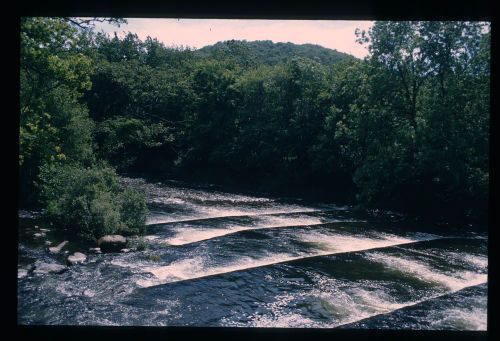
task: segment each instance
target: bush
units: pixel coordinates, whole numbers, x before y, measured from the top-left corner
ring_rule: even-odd
[[[41,167],[40,178],[40,188],[42,200],[45,208],[45,216],[59,225],[70,228],[83,237],[89,239],[96,239],[107,234],[139,234],[144,231],[147,209],[144,197],[139,193],[130,189],[124,189],[120,187],[115,171],[110,167],[102,164],[86,168],[75,165],[46,165]]]
[[[141,237],[138,241],[136,245],[137,252],[138,251],[143,251],[147,249],[148,245],[145,239]]]
[[[153,262],[157,262],[161,261],[161,257],[159,255],[153,254],[154,255],[149,255],[148,260]]]

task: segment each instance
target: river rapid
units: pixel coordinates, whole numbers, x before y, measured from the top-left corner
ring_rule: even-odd
[[[393,212],[357,213],[350,207],[324,203],[312,203],[299,200],[222,192],[213,186],[198,186],[172,181],[153,183],[140,178],[122,178],[122,183],[146,193],[150,212],[147,221],[147,250],[124,253],[94,254],[88,252],[89,245],[68,238],[63,231],[56,231],[39,220],[35,212],[19,211],[18,286],[18,323],[25,325],[65,325],[287,327],[382,329],[482,330],[487,330],[487,275],[488,271],[487,234],[449,226],[441,228],[409,221]],[[88,257],[84,264],[68,267],[58,273],[36,272],[41,263],[65,265],[66,254],[53,255],[46,249],[66,239],[70,241],[64,251],[83,251]]]

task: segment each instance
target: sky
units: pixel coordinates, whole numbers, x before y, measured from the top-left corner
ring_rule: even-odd
[[[307,43],[319,45],[362,58],[368,54],[367,48],[356,43],[355,30],[357,28],[368,30],[374,22],[368,21],[316,20],[272,20],[250,19],[167,19],[133,18],[127,19],[128,23],[119,27],[103,23],[96,24],[96,29],[112,34],[116,31],[120,38],[128,31],[136,33],[142,41],[148,36],[156,38],[167,46],[187,46],[197,48],[214,44],[219,41],[232,40],[230,39],[251,41],[258,40],[271,40],[275,42],[291,42],[297,44],[303,44]]]

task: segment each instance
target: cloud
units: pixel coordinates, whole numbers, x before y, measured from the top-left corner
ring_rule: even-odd
[[[351,54],[361,58],[368,54],[367,49],[355,42],[356,38],[354,32],[356,28],[367,29],[374,24],[370,21],[338,21],[316,20],[290,20],[230,19],[156,19],[134,18],[128,20],[128,24],[117,27],[106,24],[97,25],[97,28],[109,33],[116,31],[120,36],[129,31],[137,34],[141,40],[149,36],[156,38],[167,46],[180,45],[198,48],[221,41],[234,39],[251,41],[258,40],[271,40],[275,42],[290,42],[298,44],[311,43]]]

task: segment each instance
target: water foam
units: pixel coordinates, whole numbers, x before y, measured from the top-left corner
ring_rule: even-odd
[[[309,277],[315,280],[315,289],[308,291],[302,291],[292,294],[284,294],[276,296],[274,301],[263,305],[269,312],[254,314],[249,317],[250,325],[255,327],[332,328],[356,322],[379,315],[386,314],[452,293],[464,288],[476,285],[481,283],[472,282],[443,294],[435,293],[424,298],[416,300],[410,300],[399,302],[388,292],[388,288],[374,282],[368,283],[363,287],[332,278],[327,277],[310,271]],[[468,330],[486,330],[487,317],[486,312],[486,302],[480,302],[473,308],[461,307],[440,311],[430,311],[428,319],[431,329],[441,329],[446,328]],[[301,308],[309,305],[316,313],[320,312],[321,318],[314,321],[296,312]],[[225,318],[222,325],[229,326],[237,326],[239,324]],[[482,296],[479,301],[487,299]]]
[[[175,228],[172,230],[175,231],[174,236],[164,239],[156,238],[156,240],[170,245],[183,245],[200,241],[207,240],[247,230],[254,230],[284,227],[298,226],[299,227],[315,225],[319,225],[323,223],[321,219],[309,217],[291,217],[269,216],[260,217],[251,225],[234,225],[224,228],[183,227]]]
[[[258,327],[282,327],[331,328],[375,315],[392,311],[404,307],[404,303],[394,302],[394,299],[381,288],[368,288],[350,287],[341,281],[311,273],[311,277],[315,278],[317,287],[309,291],[303,291],[293,294],[286,293],[277,296],[274,301],[263,305],[269,312],[252,314],[248,319],[251,326]],[[318,318],[313,320],[299,313],[299,311],[314,311]],[[229,319],[222,320],[224,326],[234,326],[243,325],[234,322]]]
[[[480,273],[469,271],[464,271],[449,273],[440,272],[421,262],[416,260],[379,253],[374,252],[366,255],[365,256],[372,261],[381,263],[388,267],[405,273],[427,282],[443,286],[453,291],[457,291],[467,287],[485,283],[487,280],[487,274]]]
[[[313,257],[330,255],[339,253],[360,251],[370,249],[398,245],[415,242],[416,239],[404,238],[393,235],[385,234],[384,238],[374,239],[363,237],[321,233],[316,232],[314,233],[302,233],[297,235],[298,240],[308,243],[313,243],[316,249],[306,253],[297,254],[281,253],[269,253],[258,258],[254,258],[246,256],[242,257],[236,261],[227,264],[210,266],[208,260],[200,257],[186,259],[174,262],[166,266],[155,266],[142,268],[142,271],[152,273],[155,277],[135,282],[140,286],[145,287],[210,276],[248,269],[301,259]]]
[[[267,215],[281,215],[297,213],[304,213],[325,212],[325,210],[303,207],[287,207],[255,209],[230,209],[223,207],[216,208],[212,207],[197,207],[197,212],[189,215],[178,215],[172,218],[170,214],[150,216],[147,218],[146,225],[168,224],[202,220],[216,219],[221,218],[244,217],[251,217]]]
[[[487,256],[471,254],[465,254],[461,253],[449,252],[448,254],[452,257],[459,261],[467,264],[477,269],[487,269],[488,265],[488,260]]]
[[[438,312],[432,312],[428,319],[431,321],[431,327],[434,329],[441,329],[446,328],[458,330],[487,330],[487,319],[486,298],[484,298],[484,302],[481,307],[463,308],[453,308]]]

